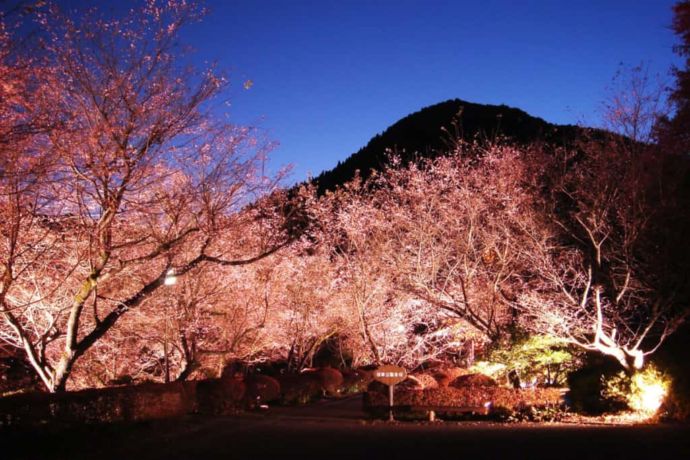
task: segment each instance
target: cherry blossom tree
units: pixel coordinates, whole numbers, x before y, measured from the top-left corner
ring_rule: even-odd
[[[334,267],[328,257],[328,253],[318,244],[315,248],[313,242],[302,242],[285,252],[274,273],[274,295],[272,300],[278,307],[272,334],[274,341],[273,350],[278,351],[277,357],[286,362],[288,372],[298,372],[313,365],[314,357],[328,341],[347,337],[353,326],[349,305],[342,303]]]
[[[350,307],[351,311],[350,315],[356,320],[349,335],[356,336],[353,345],[358,342],[362,346],[352,347],[355,355],[364,354],[366,361],[381,364],[380,346],[371,328],[382,321],[388,314],[384,306],[387,296],[390,291],[390,271],[381,266],[385,264],[384,254],[389,241],[380,231],[386,216],[366,195],[366,191],[360,179],[357,177],[340,190],[330,194],[322,200],[321,224],[325,232],[326,243],[332,251],[332,260],[338,277],[339,289],[342,294],[341,301]],[[356,356],[355,361],[362,359]]]
[[[274,184],[259,173],[266,154],[249,129],[230,126],[213,114],[211,103],[219,97],[228,82],[211,69],[198,73],[183,66],[177,40],[180,27],[199,18],[200,10],[191,3],[150,1],[121,19],[102,18],[96,10],[84,13],[77,21],[67,18],[54,8],[38,17],[47,33],[44,49],[58,79],[48,81],[51,112],[60,127],[30,138],[34,147],[27,150],[14,140],[5,148],[15,152],[14,161],[3,164],[1,180],[3,208],[1,306],[3,340],[22,350],[49,391],[64,390],[76,361],[106,336],[125,315],[157,298],[168,274],[186,275],[201,265],[236,266],[261,260],[287,244],[291,237],[282,224],[267,224],[260,246],[245,246],[257,252],[243,253],[242,239],[230,240],[235,230],[268,209],[239,212]],[[19,94],[8,103],[3,97],[3,111],[23,117],[20,82],[2,90]],[[43,87],[28,85],[29,98],[42,94]]]
[[[653,147],[612,135],[603,139],[600,133],[571,151],[535,145],[528,148],[460,146],[452,155],[404,168],[398,164],[362,185],[356,181],[331,196],[329,227],[342,286],[359,320],[358,328],[372,362],[415,362],[392,350],[411,350],[416,330],[429,330],[427,357],[460,346],[479,331],[485,343],[499,341],[516,328],[524,328],[542,334],[546,333],[573,345],[612,356],[628,369],[643,366],[645,356],[651,354],[687,315],[687,251],[682,239],[689,224],[682,211],[688,202],[683,183],[688,162],[670,160]]]
[[[498,340],[515,318],[512,301],[526,267],[525,255],[532,243],[529,233],[534,224],[524,210],[529,209],[532,198],[526,190],[518,150],[501,147],[491,147],[486,150],[460,143],[451,155],[417,167],[413,165],[407,170],[392,171],[385,178],[394,228],[392,236],[399,244],[392,253],[395,258],[391,262],[396,269],[398,282],[407,292],[464,321],[491,341]]]
[[[518,293],[525,321],[534,331],[546,332],[586,349],[612,356],[626,369],[640,369],[645,361],[687,316],[689,295],[687,285],[687,246],[683,239],[688,229],[688,221],[683,210],[687,205],[687,193],[682,190],[688,161],[674,161],[671,170],[668,156],[652,147],[629,149],[629,140],[612,136],[603,141],[599,139],[584,143],[578,151],[542,151],[530,159],[543,178],[542,186],[551,192],[544,198],[544,214],[550,218],[541,229],[539,239],[542,243],[531,255],[536,276],[529,281],[530,289]]]
[[[361,340],[349,346],[370,363],[393,362],[415,367],[430,359],[447,357],[458,352],[464,345],[480,344],[498,340],[516,320],[515,294],[527,269],[526,252],[533,243],[529,229],[536,224],[522,211],[529,209],[531,197],[522,183],[523,177],[519,154],[515,149],[495,147],[487,150],[460,143],[452,155],[407,168],[394,161],[392,167],[363,184],[357,178],[341,189],[322,198],[321,222],[326,229],[345,302],[351,305]]]

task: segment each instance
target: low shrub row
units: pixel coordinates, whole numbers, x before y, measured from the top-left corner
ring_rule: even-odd
[[[179,416],[192,413],[213,414],[227,414],[238,410],[255,408],[267,403],[302,404],[327,396],[365,391],[364,408],[375,410],[388,406],[388,391],[386,386],[373,381],[372,371],[361,370],[342,373],[333,368],[311,369],[299,374],[269,376],[265,375],[249,375],[243,378],[231,377],[165,384],[148,384],[89,390],[59,394],[37,393],[20,394],[0,399],[0,425],[34,425],[46,423],[76,423],[136,421]],[[534,407],[558,406],[562,401],[561,390],[548,388],[514,389],[499,387],[491,378],[478,374],[467,375],[460,372],[444,372],[438,381],[430,374],[411,376],[396,388],[395,403],[399,406],[482,407],[488,403],[494,409],[516,411]]]
[[[461,409],[465,408],[482,409],[486,408],[490,413],[499,414],[503,417],[521,414],[530,411],[557,408],[563,405],[563,390],[555,388],[540,388],[518,389],[500,387],[492,378],[479,374],[461,374],[451,380],[445,372],[442,379],[428,380],[427,374],[413,375],[395,387],[394,403],[397,408],[397,415],[405,417],[415,413],[415,408],[438,408],[439,412],[443,412],[443,408]],[[374,381],[369,386],[364,398],[364,408],[371,414],[379,416],[385,412],[388,405],[388,388],[384,385]],[[404,414],[406,409],[411,414]]]
[[[171,417],[195,411],[196,403],[196,382],[178,382],[169,384],[145,384],[136,386],[86,390],[59,394],[53,394],[37,392],[16,395],[0,399],[0,426],[20,425],[37,425],[47,423],[80,423],[134,421]]]
[[[542,407],[562,404],[562,390],[550,388],[514,389],[501,387],[478,386],[474,387],[454,388],[450,387],[422,390],[395,390],[395,404],[402,406],[434,406],[457,407],[484,407],[488,404],[493,408],[504,408],[510,410],[516,410],[528,407]],[[388,394],[376,388],[365,393],[365,406],[388,406]]]
[[[147,384],[53,394],[37,392],[14,395],[0,399],[0,426],[37,425],[48,423],[104,423],[147,420],[174,417],[192,413],[213,414],[226,414],[242,409],[251,409],[267,403],[302,403],[317,399],[322,396],[339,394],[345,380],[339,371],[332,369],[314,369],[302,374],[273,377],[262,375],[252,375],[242,378],[227,377],[195,381],[164,384]]]

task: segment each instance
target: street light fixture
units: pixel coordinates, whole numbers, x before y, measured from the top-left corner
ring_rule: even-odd
[[[175,270],[174,269],[170,269],[166,274],[164,281],[164,285],[169,286],[175,285],[177,282],[177,278],[175,274]]]

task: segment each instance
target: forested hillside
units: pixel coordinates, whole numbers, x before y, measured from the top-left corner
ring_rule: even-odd
[[[341,162],[331,170],[323,172],[314,179],[321,193],[343,184],[354,177],[357,170],[363,178],[368,178],[370,170],[381,170],[388,162],[387,151],[395,152],[404,162],[417,158],[432,158],[449,150],[450,144],[457,139],[491,141],[501,138],[507,138],[518,144],[526,144],[540,141],[558,145],[571,143],[583,129],[573,125],[558,125],[549,123],[540,118],[532,116],[522,110],[502,105],[477,104],[457,99],[452,99],[422,109],[403,118],[369,141],[367,145]]]

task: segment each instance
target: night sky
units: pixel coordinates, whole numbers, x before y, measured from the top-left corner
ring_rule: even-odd
[[[668,68],[679,61],[671,51],[676,39],[670,29],[672,0],[509,1],[505,0],[458,1],[259,1],[208,0],[210,15],[200,24],[193,25],[182,35],[196,50],[195,59],[201,64],[212,60],[228,71],[231,81],[229,120],[261,127],[268,138],[279,143],[272,155],[272,166],[293,163],[292,181],[303,180],[310,171],[314,176],[358,150],[372,137],[402,117],[421,108],[453,97],[479,103],[508,104],[555,123],[600,124],[600,105],[620,64],[631,66],[646,63],[650,73],[670,81]],[[64,0],[63,5],[73,8],[87,2]],[[249,79],[254,83],[248,91],[242,84]]]

